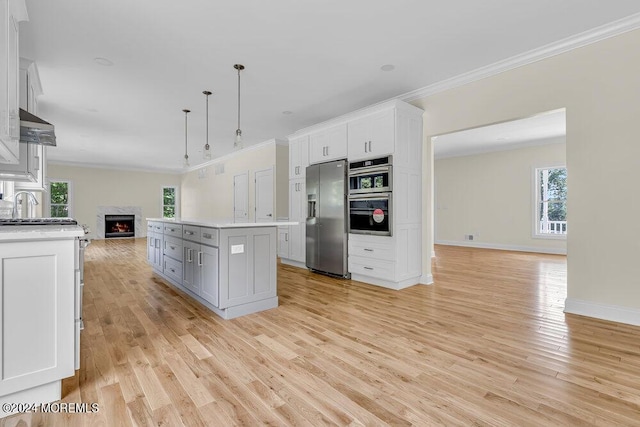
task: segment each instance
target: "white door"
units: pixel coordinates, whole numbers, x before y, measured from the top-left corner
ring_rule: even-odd
[[[270,222],[274,221],[273,212],[273,201],[274,197],[273,184],[273,168],[255,172],[255,209],[256,213],[255,218],[255,222]]]
[[[239,223],[248,222],[248,187],[249,173],[245,172],[234,176],[234,222]]]

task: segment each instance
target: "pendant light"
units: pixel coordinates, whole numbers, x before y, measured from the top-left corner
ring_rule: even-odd
[[[212,157],[212,151],[208,141],[209,133],[209,104],[208,99],[212,92],[204,90],[203,93],[206,97],[206,141],[203,152],[203,156],[205,160],[210,160]]]
[[[235,64],[234,67],[238,73],[238,127],[236,133],[234,144],[234,149],[242,149],[243,147],[242,136],[242,132],[240,128],[240,71],[246,68],[241,64]]]
[[[188,149],[188,142],[187,125],[188,121],[187,116],[190,111],[189,109],[184,109],[182,110],[185,114],[185,146],[184,163],[184,167],[186,168],[190,166],[189,162]]]

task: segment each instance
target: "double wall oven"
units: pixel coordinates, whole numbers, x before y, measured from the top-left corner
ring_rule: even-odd
[[[349,233],[392,236],[392,223],[391,219],[392,207],[392,156],[349,163]]]

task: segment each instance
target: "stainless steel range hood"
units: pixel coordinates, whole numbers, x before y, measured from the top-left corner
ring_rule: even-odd
[[[30,113],[20,108],[20,142],[40,144],[50,146],[56,146],[56,139],[53,125]]]

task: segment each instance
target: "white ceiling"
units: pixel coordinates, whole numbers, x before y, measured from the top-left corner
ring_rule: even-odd
[[[192,0],[180,1],[134,0],[87,1],[77,0],[26,0],[30,21],[20,24],[20,55],[37,62],[45,95],[40,98],[39,116],[55,124],[59,145],[48,150],[49,160],[173,171],[181,170],[184,151],[184,108],[189,108],[189,152],[192,164],[203,162],[201,151],[205,141],[205,97],[201,91],[210,89],[209,140],[217,157],[231,152],[237,121],[237,75],[232,65],[239,62],[247,67],[242,74],[242,129],[246,146],[277,137],[283,138],[299,129],[384,100],[451,78],[640,12],[638,0],[481,0],[395,0],[304,1],[296,0]],[[99,56],[111,60],[114,66],[98,65],[93,59]],[[386,63],[395,65],[393,71],[380,70]]]
[[[475,128],[434,137],[433,140],[434,158],[437,159],[513,149],[526,146],[565,142],[566,130],[566,109],[561,109],[522,119]]]

